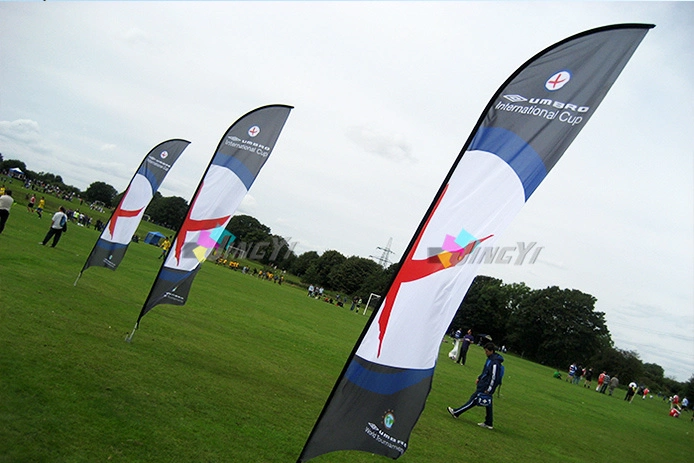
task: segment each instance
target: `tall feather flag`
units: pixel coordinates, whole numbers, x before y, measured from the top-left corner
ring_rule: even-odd
[[[254,110],[241,117],[224,134],[192,200],[185,219],[181,226],[146,300],[133,330],[126,340],[130,341],[143,316],[158,304],[184,305],[193,281],[202,263],[227,233],[225,228],[271,153],[292,108],[285,105],[268,105]]]
[[[139,225],[147,207],[172,166],[190,143],[185,140],[173,139],[161,143],[153,148],[145,157],[132,179],[119,203],[94,246],[76,280],[75,286],[84,271],[91,266],[105,267],[115,271],[124,257],[129,244]]]
[[[336,450],[361,450],[397,459],[407,450],[409,437],[424,408],[431,386],[441,341],[479,267],[473,261],[460,266],[482,241],[490,243],[504,230],[590,118],[652,25],[624,24],[603,27],[578,34],[549,47],[526,62],[500,88],[490,101],[447,176],[413,238],[379,309],[373,313],[334,387],[299,457],[299,463]]]

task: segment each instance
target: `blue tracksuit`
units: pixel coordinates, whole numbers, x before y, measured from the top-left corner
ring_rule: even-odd
[[[457,416],[480,404],[480,394],[484,395],[483,399],[490,404],[486,408],[485,424],[489,426],[493,426],[493,417],[492,400],[491,398],[501,379],[501,364],[504,360],[502,356],[497,353],[492,353],[487,359],[482,372],[478,377],[476,390],[465,404],[453,411],[454,415]]]

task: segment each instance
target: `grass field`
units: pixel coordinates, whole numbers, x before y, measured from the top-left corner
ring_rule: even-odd
[[[143,243],[132,244],[118,271],[90,267],[76,286],[72,285],[99,233],[73,224],[56,249],[39,246],[58,203],[52,198],[42,221],[25,211],[23,190],[14,186],[16,202],[4,233],[0,235],[0,462],[295,462],[368,317],[306,297],[305,290],[262,280],[208,263],[200,270],[186,306],[159,305],[144,317],[132,343],[125,342],[160,266],[159,249]],[[485,357],[481,349],[472,348],[465,367],[453,364],[446,356],[452,344],[443,342],[431,394],[402,461],[424,463],[460,460],[506,462],[690,461],[694,427],[688,414],[677,420],[668,416],[668,407],[658,399],[625,402],[622,389],[611,397],[552,378],[553,370],[506,354],[506,373],[501,397],[495,400],[495,430],[478,428],[485,411],[478,407],[454,421],[444,407],[461,405],[472,392]],[[357,462],[388,461],[383,457],[353,451],[332,453],[316,458],[315,462]],[[143,232],[158,229],[144,223]]]

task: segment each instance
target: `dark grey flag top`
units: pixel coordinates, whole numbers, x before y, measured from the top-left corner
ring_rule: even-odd
[[[407,450],[410,434],[424,408],[430,389],[442,338],[477,273],[479,244],[490,245],[502,233],[588,121],[652,25],[624,24],[590,30],[566,39],[537,54],[517,70],[493,96],[453,165],[411,241],[379,309],[373,313],[334,387],[297,461],[304,462],[323,454],[339,450],[361,450],[397,459]]]
[[[285,105],[269,105],[254,110],[243,116],[232,125],[223,136],[193,198],[185,219],[179,230],[168,255],[162,266],[142,309],[135,327],[143,316],[156,305],[163,304],[184,305],[193,281],[202,263],[226,236],[226,226],[272,152],[292,108]]]

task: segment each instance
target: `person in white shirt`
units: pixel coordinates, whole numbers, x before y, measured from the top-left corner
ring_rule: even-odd
[[[67,231],[67,217],[65,209],[63,206],[60,206],[59,211],[54,214],[51,221],[51,226],[49,230],[43,240],[43,241],[38,244],[45,245],[53,236],[53,241],[51,247],[55,247],[60,239],[62,233]]]
[[[0,196],[0,234],[3,231],[7,220],[9,216],[10,209],[14,201],[11,190],[6,190],[4,194]]]

